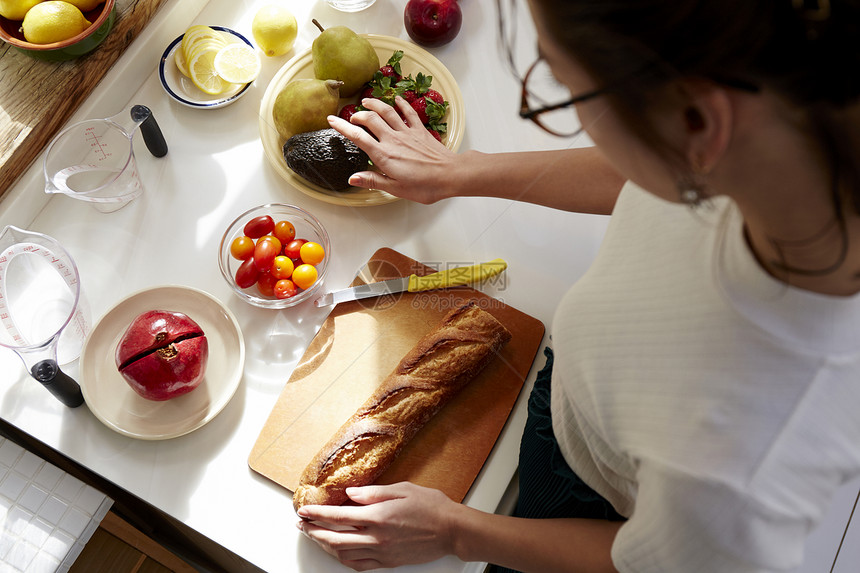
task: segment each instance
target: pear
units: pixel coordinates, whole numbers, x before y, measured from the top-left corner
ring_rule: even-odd
[[[370,42],[345,26],[335,26],[325,30],[316,20],[312,20],[322,33],[312,42],[312,54],[314,74],[317,79],[335,79],[343,82],[340,92],[342,97],[350,97],[356,94],[364,84],[371,80],[380,66],[379,57]]]
[[[342,82],[334,79],[323,80],[315,79],[297,79],[288,83],[277,96],[273,105],[273,116],[274,124],[279,134],[286,140],[295,134],[323,129],[328,127],[327,116],[338,114],[339,92]]]

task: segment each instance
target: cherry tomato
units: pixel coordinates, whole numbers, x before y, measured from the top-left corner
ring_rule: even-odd
[[[303,262],[308,264],[315,265],[319,264],[324,259],[325,253],[324,249],[319,243],[309,241],[300,246],[300,256]]]
[[[302,245],[307,242],[305,239],[296,239],[289,242],[284,248],[284,255],[292,259],[300,259],[300,250]]]
[[[272,217],[268,215],[264,215],[256,217],[248,222],[244,227],[244,234],[251,238],[256,239],[268,234],[274,230],[274,221]]]
[[[316,268],[312,265],[308,264],[302,264],[297,266],[293,272],[292,280],[298,288],[306,289],[313,285],[316,282],[318,275]]]
[[[295,238],[295,227],[289,221],[283,220],[275,224],[272,234],[281,241],[282,244],[286,245]]]
[[[264,272],[259,274],[256,287],[262,296],[270,297],[274,296],[274,291],[275,285],[278,280],[268,272]]]
[[[272,266],[274,258],[280,254],[281,248],[281,244],[278,239],[270,235],[266,235],[258,240],[255,246],[254,254],[253,258],[259,271],[264,272],[268,272]]]
[[[279,255],[274,258],[271,270],[271,274],[278,279],[289,279],[293,273],[294,267],[292,260],[285,256]]]
[[[235,238],[231,244],[230,248],[231,256],[239,260],[245,260],[252,256],[254,252],[254,241],[247,236],[243,235]]]
[[[294,283],[288,279],[281,279],[276,282],[274,289],[274,296],[279,299],[283,299],[290,298],[296,295],[298,291]]]
[[[236,273],[235,278],[236,284],[242,289],[252,287],[257,281],[259,274],[253,258],[248,258],[240,265]]]

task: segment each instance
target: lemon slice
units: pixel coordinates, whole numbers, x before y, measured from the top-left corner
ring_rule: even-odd
[[[207,39],[222,39],[221,33],[207,26],[199,25],[195,25],[188,28],[183,36],[180,46],[187,56],[190,52],[190,45],[200,40]]]
[[[261,61],[255,49],[245,44],[234,43],[220,49],[214,58],[213,65],[218,75],[225,81],[236,84],[246,84],[254,81],[260,72],[261,68]]]
[[[187,55],[189,54],[203,45],[212,45],[222,47],[228,44],[226,39],[222,36],[220,32],[213,30],[214,35],[202,34],[189,40],[184,49]]]
[[[185,51],[186,62],[189,62],[204,51],[212,51],[217,53],[226,44],[210,40],[206,40],[194,44],[190,46],[190,49]]]
[[[215,70],[214,65],[214,60],[217,52],[213,50],[203,50],[196,53],[187,63],[191,79],[194,84],[205,93],[211,95],[217,95],[222,93],[230,87],[230,84],[224,81]]]
[[[184,51],[181,48],[174,51],[174,62],[179,72],[186,77],[190,77],[190,73],[188,69]]]

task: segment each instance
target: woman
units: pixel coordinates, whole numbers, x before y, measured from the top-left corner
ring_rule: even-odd
[[[837,487],[860,473],[860,206],[860,83],[858,79],[860,2],[853,0],[677,0],[673,2],[582,0],[531,0],[541,56],[572,95],[570,102],[597,148],[550,153],[487,155],[472,151],[454,156],[423,133],[408,105],[398,102],[408,126],[391,109],[372,101],[350,124],[332,118],[331,124],[365,149],[384,174],[360,173],[353,181],[427,204],[450,196],[494,194],[575,211],[613,214],[604,242],[592,267],[561,301],[552,328],[556,360],[539,375],[521,448],[521,495],[516,517],[490,515],[453,503],[438,492],[405,483],[348,490],[357,507],[302,507],[300,529],[325,549],[356,570],[426,561],[447,554],[524,571],[749,572],[790,570],[800,564],[804,539],[821,517]]]

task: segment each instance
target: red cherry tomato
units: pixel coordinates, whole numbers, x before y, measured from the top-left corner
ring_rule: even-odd
[[[325,252],[323,247],[319,243],[309,241],[300,246],[300,256],[303,262],[308,264],[315,265],[319,264],[325,258]]]
[[[289,221],[283,220],[275,224],[272,234],[281,241],[284,246],[295,238],[295,227]]]
[[[257,281],[259,274],[253,258],[248,258],[240,265],[235,276],[236,285],[243,289],[253,286]]]
[[[302,264],[295,268],[292,278],[293,281],[299,288],[306,289],[310,287],[316,282],[318,275],[316,268],[309,264]]]
[[[266,271],[265,273],[260,273],[257,282],[257,289],[263,296],[270,297],[274,296],[275,283],[279,280]]]
[[[264,272],[268,272],[272,266],[274,258],[280,254],[281,250],[281,244],[278,239],[270,235],[266,235],[258,240],[255,248],[253,258],[259,271]]]
[[[231,244],[230,248],[231,256],[239,260],[245,260],[252,256],[254,252],[254,241],[247,236],[243,235],[242,236],[236,237]]]
[[[271,270],[271,274],[278,279],[289,279],[293,273],[294,267],[294,263],[286,256],[281,255],[274,258]]]
[[[290,298],[296,295],[298,291],[294,283],[288,279],[281,279],[276,282],[274,289],[275,298],[282,299]]]
[[[291,241],[285,246],[284,251],[284,255],[292,259],[300,259],[300,250],[303,244],[307,242],[305,239],[296,239]]]
[[[274,230],[274,221],[272,217],[268,215],[261,216],[258,216],[246,223],[244,227],[244,234],[251,238],[256,239],[268,234]]]

